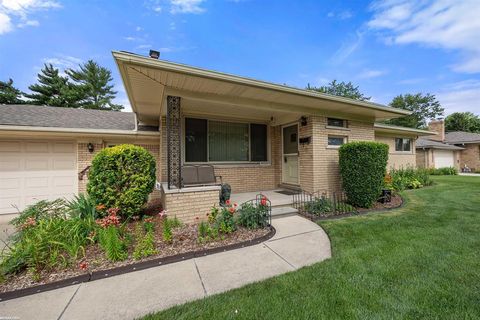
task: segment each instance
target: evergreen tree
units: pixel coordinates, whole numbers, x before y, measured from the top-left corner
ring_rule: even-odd
[[[94,109],[119,111],[123,109],[123,105],[117,105],[112,102],[117,92],[113,90],[113,85],[109,84],[112,80],[111,71],[106,68],[100,66],[92,60],[90,60],[84,64],[79,66],[79,70],[68,69],[66,72],[75,83],[78,92],[81,92],[82,98],[80,101],[80,107],[87,109]]]
[[[51,64],[45,64],[44,67],[38,75],[38,83],[29,86],[29,88],[33,93],[24,95],[31,100],[31,103],[39,105],[45,105],[57,107],[62,107],[75,108],[79,107],[78,102],[80,95],[75,86],[68,82],[68,78],[60,76],[59,71]]]
[[[13,80],[10,78],[8,81],[4,82],[5,81],[0,81],[0,104],[19,104],[26,103],[20,98],[23,96],[23,92],[13,86]]]
[[[316,87],[310,86],[310,84],[307,85],[306,89],[323,93],[350,98],[351,99],[363,101],[367,101],[371,99],[371,97],[368,97],[361,93],[358,86],[353,85],[352,82],[337,82],[337,80],[334,80],[325,86]]]
[[[385,123],[395,125],[420,129],[426,128],[428,120],[436,118],[443,115],[444,109],[434,95],[428,93],[426,94],[418,93],[416,94],[408,94],[396,96],[389,105],[392,107],[412,111],[411,115],[385,121]]]

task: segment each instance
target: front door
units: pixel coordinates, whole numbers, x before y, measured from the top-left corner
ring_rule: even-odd
[[[298,126],[296,123],[295,125],[287,126],[282,128],[283,149],[282,156],[283,154],[282,169],[282,182],[290,184],[299,184],[298,177]]]

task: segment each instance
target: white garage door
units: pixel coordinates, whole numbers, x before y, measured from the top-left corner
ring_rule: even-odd
[[[435,168],[452,167],[454,166],[454,153],[453,151],[445,150],[435,150],[434,152],[434,156]]]
[[[0,214],[17,212],[16,207],[20,210],[31,204],[43,199],[51,200],[62,197],[70,198],[77,192],[77,185],[76,146],[74,142],[52,141],[0,141]]]

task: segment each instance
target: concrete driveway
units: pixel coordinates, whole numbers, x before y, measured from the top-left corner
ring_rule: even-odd
[[[0,318],[39,319],[132,319],[179,304],[198,299],[298,269],[305,266],[322,261],[331,257],[331,249],[328,235],[316,224],[297,215],[274,219],[273,224],[277,231],[273,238],[261,244],[135,272],[15,299],[0,303]]]

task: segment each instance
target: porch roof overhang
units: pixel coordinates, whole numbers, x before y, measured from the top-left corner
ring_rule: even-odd
[[[150,125],[158,125],[160,117],[165,113],[165,100],[168,95],[182,96],[182,109],[184,113],[193,113],[219,115],[225,114],[231,117],[256,119],[281,124],[303,115],[323,115],[354,120],[375,121],[395,118],[410,115],[408,111],[397,109],[374,103],[354,100],[271,83],[233,75],[198,68],[176,63],[151,58],[125,52],[116,51],[112,53],[119,69],[129,99],[133,110],[141,122]]]
[[[425,130],[411,128],[392,125],[389,125],[381,123],[375,123],[374,126],[375,133],[396,134],[400,134],[416,136],[422,136],[437,135],[438,133],[436,132]]]

